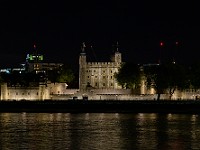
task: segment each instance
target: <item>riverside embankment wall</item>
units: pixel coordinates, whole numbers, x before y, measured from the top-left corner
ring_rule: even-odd
[[[132,90],[128,89],[91,89],[85,90],[73,89],[69,89],[67,88],[65,83],[51,83],[46,85],[42,85],[42,84],[37,87],[8,87],[6,83],[1,85],[1,100],[54,100],[65,100],[72,99],[76,96],[76,99],[81,99],[84,97],[82,96],[87,96],[89,100],[144,100],[148,99],[149,100],[153,100],[157,99],[157,94],[132,94],[134,93]],[[171,99],[174,100],[190,100],[199,99],[200,97],[200,90],[190,90],[180,91],[176,90]],[[169,94],[161,94],[160,100],[161,99],[169,99]]]

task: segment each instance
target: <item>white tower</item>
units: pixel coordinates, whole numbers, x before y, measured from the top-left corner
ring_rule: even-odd
[[[86,48],[84,41],[81,48],[81,52],[79,58],[79,89],[81,90],[85,90],[87,85],[86,80],[86,63],[87,65],[86,59],[85,46]]]

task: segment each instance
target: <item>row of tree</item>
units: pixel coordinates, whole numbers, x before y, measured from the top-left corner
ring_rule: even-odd
[[[131,63],[123,63],[118,73],[114,74],[118,82],[123,88],[136,89],[140,87],[141,85],[141,80],[145,80],[145,83],[147,87],[151,87],[155,89],[155,90],[158,95],[157,99],[159,100],[160,99],[160,95],[166,92],[169,94],[169,98],[171,99],[175,91],[176,90],[195,89],[199,89],[200,87],[200,64],[196,63],[192,65],[185,65],[177,64],[173,62],[173,63],[160,64],[152,65],[139,65]]]

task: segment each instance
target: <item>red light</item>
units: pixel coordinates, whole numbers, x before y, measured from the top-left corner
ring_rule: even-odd
[[[178,45],[179,44],[176,40],[175,44]]]
[[[34,43],[34,48],[36,48],[36,45]]]
[[[162,42],[160,42],[160,46],[163,46],[165,44]]]

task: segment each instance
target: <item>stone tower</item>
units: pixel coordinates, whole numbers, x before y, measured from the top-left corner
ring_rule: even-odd
[[[86,62],[87,64],[86,59],[86,57],[85,46],[86,48],[85,43],[82,43],[81,52],[79,58],[79,88],[81,91],[86,89],[86,84],[87,86],[86,79]]]
[[[111,60],[113,63],[114,61],[116,66],[121,65],[122,61],[121,53],[119,51],[119,46],[118,41],[116,45],[114,45],[116,48],[115,52],[114,50],[114,54],[111,58]]]
[[[123,88],[119,85],[118,84],[114,76],[118,71],[121,65],[122,61],[121,54],[118,50],[118,46],[111,58],[111,61],[107,62],[87,62],[86,58],[85,45],[83,42],[82,49],[82,50],[79,57],[79,89],[82,91],[89,89],[119,89]]]

